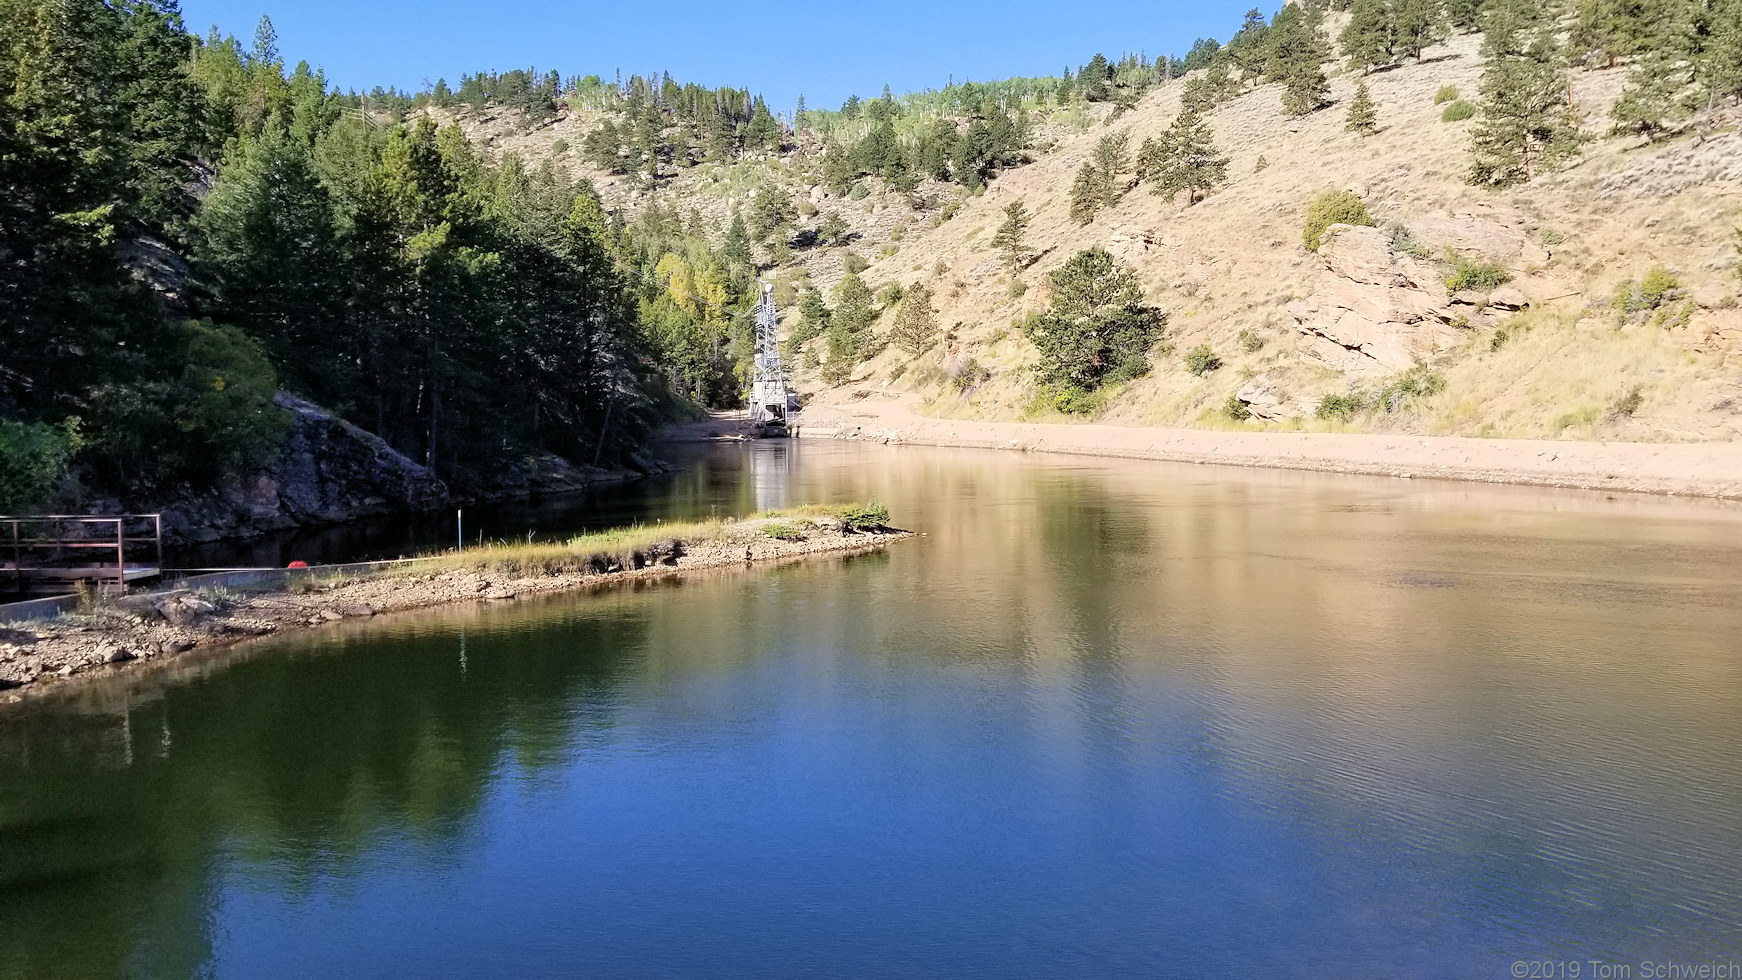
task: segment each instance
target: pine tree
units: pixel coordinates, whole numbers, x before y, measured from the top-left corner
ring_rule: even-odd
[[[1026,266],[1029,256],[1025,241],[1025,236],[1031,220],[1022,200],[1018,199],[1006,206],[1004,220],[992,240],[992,245],[1004,254],[1006,266],[1012,274]]]
[[[1598,67],[1614,68],[1621,58],[1633,56],[1656,47],[1658,25],[1675,17],[1677,5],[1653,0],[1583,0],[1578,7],[1578,16],[1568,36],[1567,44],[1575,60]]]
[[[1070,217],[1081,226],[1092,223],[1096,214],[1106,203],[1105,187],[1109,180],[1099,172],[1092,162],[1085,162],[1078,171],[1071,188]]]
[[[1467,32],[1476,30],[1480,22],[1484,0],[1446,0],[1444,7],[1447,20],[1452,28],[1460,32]]]
[[[1700,62],[1681,44],[1651,51],[1640,59],[1630,74],[1630,82],[1612,108],[1610,114],[1618,132],[1630,132],[1655,138],[1669,131],[1671,125],[1691,117],[1706,100],[1708,91],[1700,70]]]
[[[276,31],[269,17],[263,14],[257,25],[250,57],[251,62],[257,66],[282,70],[277,44],[277,36]]]
[[[1023,332],[1040,354],[1039,375],[1044,384],[1064,390],[1092,391],[1108,382],[1136,378],[1148,370],[1148,351],[1161,336],[1165,318],[1159,312],[1142,304],[1142,287],[1134,272],[1100,247],[1081,251],[1049,276],[1051,295],[1047,312],[1022,321]]]
[[[1328,105],[1329,84],[1320,66],[1300,66],[1286,81],[1281,100],[1285,113],[1292,116],[1304,116]]]
[[[1339,38],[1341,49],[1351,68],[1360,70],[1363,75],[1368,74],[1373,67],[1391,63],[1394,48],[1391,12],[1385,0],[1354,0],[1350,10],[1350,18]]]
[[[1441,0],[1392,0],[1390,15],[1391,37],[1395,52],[1413,57],[1420,62],[1427,47],[1445,40],[1445,23]]]
[[[873,294],[858,273],[847,273],[837,285],[834,292],[835,306],[831,316],[831,322],[842,326],[855,335],[867,328],[874,322],[877,316]]]
[[[1088,64],[1078,73],[1078,83],[1087,101],[1094,102],[1106,101],[1108,93],[1107,83],[1112,71],[1106,59],[1101,53],[1096,53]]]
[[[764,241],[778,233],[784,233],[797,218],[797,211],[790,194],[780,188],[765,184],[752,199],[751,218],[752,228],[757,238]]]
[[[1551,29],[1545,28],[1526,34],[1514,28],[1498,34],[1491,28],[1488,42],[1499,50],[1491,57],[1482,79],[1481,120],[1472,131],[1473,164],[1469,179],[1473,184],[1502,185],[1518,183],[1563,164],[1578,153],[1582,137],[1576,116],[1567,102],[1567,79]]]
[[[923,285],[915,284],[904,292],[896,313],[891,339],[894,344],[913,357],[917,357],[936,344],[939,336],[939,330],[931,304],[932,292]]]
[[[1331,54],[1322,32],[1322,15],[1299,4],[1290,4],[1277,14],[1270,32],[1270,49],[1265,71],[1267,79],[1284,83],[1283,106],[1289,115],[1304,115],[1328,105],[1329,85],[1321,65]]]
[[[1109,207],[1115,204],[1125,188],[1119,183],[1118,174],[1127,170],[1129,154],[1129,132],[1104,135],[1096,144],[1092,157],[1095,173],[1098,179],[1102,205]]]
[[[1367,84],[1363,81],[1358,84],[1355,94],[1350,103],[1347,116],[1347,129],[1364,136],[1369,136],[1378,132],[1377,107],[1371,97]]]
[[[1728,100],[1732,102],[1742,102],[1742,0],[1714,0],[1710,8],[1707,37],[1697,59],[1698,71],[1713,100]]]
[[[741,212],[734,211],[720,253],[723,261],[731,268],[746,270],[754,268],[750,235]]]
[[[1151,184],[1152,193],[1172,198],[1180,190],[1188,190],[1188,206],[1207,194],[1217,185],[1226,181],[1228,158],[1217,155],[1210,127],[1201,114],[1187,108],[1182,111],[1158,141],[1146,140],[1139,154],[1138,165],[1139,179]]]
[[[1247,78],[1256,78],[1264,73],[1270,53],[1269,28],[1261,11],[1256,7],[1246,13],[1242,26],[1231,38],[1225,49],[1227,55]]]
[[[195,223],[201,235],[195,263],[214,291],[214,312],[233,322],[247,325],[277,363],[311,362],[343,354],[330,346],[341,334],[342,262],[332,203],[306,146],[277,125],[260,138],[244,138],[225,159],[220,179],[203,201]]]

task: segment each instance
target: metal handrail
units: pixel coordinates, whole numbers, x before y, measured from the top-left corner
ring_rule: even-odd
[[[66,566],[57,564],[67,551],[113,549],[115,557],[115,580],[118,591],[125,592],[127,587],[127,545],[153,545],[155,566],[135,566],[136,572],[140,567],[160,569],[163,562],[162,513],[145,514],[97,515],[0,515],[0,524],[10,525],[10,540],[0,546],[10,546],[14,591],[25,592],[26,571],[43,571]],[[106,534],[99,540],[87,536],[69,537],[62,530],[68,525],[113,525],[113,538]],[[54,551],[49,564],[39,564],[33,569],[25,568],[26,551],[40,552],[50,550]],[[24,525],[51,525],[51,538],[24,537]],[[130,534],[128,524],[148,522],[152,528],[150,534]],[[34,527],[32,533],[41,534]]]

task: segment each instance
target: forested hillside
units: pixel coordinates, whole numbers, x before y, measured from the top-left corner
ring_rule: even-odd
[[[288,389],[358,424],[460,490],[487,488],[500,470],[533,453],[554,453],[581,463],[618,462],[670,409],[637,318],[635,297],[616,273],[610,220],[589,187],[551,169],[482,161],[459,129],[398,122],[367,100],[336,92],[304,62],[288,68],[267,21],[247,46],[227,37],[189,35],[171,1],[0,0],[0,511],[50,505],[81,506],[102,495],[141,505],[238,479],[274,457],[292,421],[273,395]]]

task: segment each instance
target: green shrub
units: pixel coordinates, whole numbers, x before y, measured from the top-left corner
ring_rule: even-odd
[[[1457,100],[1460,94],[1458,89],[1455,85],[1445,84],[1436,93],[1434,99],[1434,104],[1439,105]]]
[[[856,275],[868,268],[869,263],[855,252],[848,251],[843,254],[843,267],[846,274]]]
[[[0,512],[15,513],[37,509],[47,503],[55,485],[65,473],[77,444],[76,428],[23,422],[0,418]]]
[[[1441,118],[1443,122],[1451,123],[1463,121],[1473,118],[1477,113],[1477,107],[1472,103],[1466,100],[1459,99],[1446,106],[1442,113]]]
[[[1266,155],[1260,154],[1255,163],[1254,172],[1261,172],[1269,166],[1269,162]]]
[[[1255,353],[1262,349],[1266,343],[1265,338],[1252,329],[1248,328],[1242,330],[1237,337],[1241,348],[1248,353]]]
[[[1319,194],[1308,205],[1302,240],[1308,249],[1316,252],[1320,246],[1323,233],[1330,226],[1337,223],[1361,226],[1373,226],[1374,222],[1366,207],[1359,197],[1349,191],[1327,191]]]
[[[889,519],[889,513],[887,507],[875,499],[863,505],[850,505],[839,509],[835,514],[842,522],[845,530],[852,532],[860,532],[886,527]]]
[[[764,525],[763,530],[764,534],[771,538],[784,541],[795,541],[804,540],[805,536],[804,529],[796,524],[778,522]]]
[[[1374,406],[1389,413],[1398,412],[1414,399],[1439,393],[1445,389],[1446,381],[1443,375],[1424,366],[1418,366],[1386,382],[1374,396]]]
[[[1348,421],[1367,407],[1367,398],[1359,391],[1341,395],[1325,395],[1319,402],[1315,410],[1315,418],[1322,420],[1335,420]]]
[[[566,139],[558,138],[553,141],[550,148],[552,153],[559,156],[567,152],[569,148],[569,144]]]
[[[1617,312],[1627,315],[1659,309],[1679,286],[1677,279],[1663,267],[1654,267],[1641,282],[1625,281],[1618,286],[1612,304]]]
[[[1185,366],[1189,373],[1201,377],[1219,368],[1222,363],[1209,344],[1201,344],[1189,350],[1184,359]]]
[[[1013,279],[1008,288],[1008,294],[1012,299],[1019,298],[1025,294],[1027,290],[1026,284],[1021,279]]]
[[[1103,392],[1066,384],[1044,387],[1041,393],[1045,403],[1059,412],[1069,415],[1088,415],[1096,413],[1105,405],[1106,397]]]
[[[1500,328],[1495,331],[1490,341],[1490,350],[1497,351],[1509,341],[1510,335],[1508,331],[1504,328]]]
[[[1426,260],[1429,256],[1429,250],[1423,245],[1415,240],[1407,228],[1399,223],[1393,223],[1388,229],[1390,236],[1392,250],[1418,260]]]
[[[1222,414],[1234,421],[1244,421],[1251,418],[1251,412],[1235,393],[1230,395],[1222,407]]]
[[[1512,276],[1504,267],[1482,258],[1467,255],[1447,250],[1446,259],[1453,267],[1445,279],[1446,287],[1454,292],[1465,290],[1487,292],[1498,288],[1511,280]]]
[[[990,371],[980,364],[975,358],[970,357],[946,367],[946,376],[957,393],[964,393],[980,385],[990,378]]]
[[[1569,428],[1577,428],[1588,429],[1594,427],[1600,416],[1600,409],[1595,406],[1588,406],[1559,416],[1550,424],[1550,431],[1557,435]]]
[[[1669,294],[1679,286],[1678,279],[1662,266],[1652,268],[1639,287],[1640,296],[1653,308],[1660,307]]]
[[[1611,407],[1611,415],[1617,417],[1631,417],[1639,410],[1643,402],[1642,387],[1634,386],[1629,391],[1618,397]]]
[[[870,192],[867,186],[862,182],[857,182],[852,185],[849,195],[850,199],[855,201],[860,200],[868,196]]]

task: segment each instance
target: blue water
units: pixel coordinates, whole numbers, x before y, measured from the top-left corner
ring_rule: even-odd
[[[1515,961],[1742,960],[1742,513],[1713,504],[1418,482],[805,443],[709,451],[632,503],[640,515],[670,517],[876,495],[921,536],[868,556],[708,574],[661,585],[348,624],[0,716],[0,974],[266,977],[579,976],[1505,977]]]

